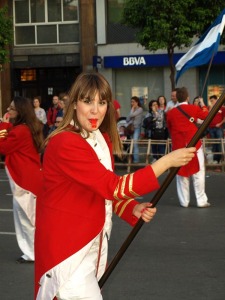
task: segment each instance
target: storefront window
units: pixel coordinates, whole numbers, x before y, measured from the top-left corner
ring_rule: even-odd
[[[208,98],[208,100],[210,96],[215,95],[219,98],[225,89],[225,85],[208,85],[207,90]]]
[[[36,70],[34,69],[23,69],[21,70],[20,79],[22,81],[35,81],[36,79]]]
[[[129,114],[130,110],[130,100],[132,96],[136,96],[141,97],[141,103],[145,98],[147,101],[147,106],[151,99],[156,99],[159,95],[163,94],[164,86],[163,79],[162,81],[163,75],[163,68],[137,68],[127,69],[115,69],[113,76],[114,76],[115,80],[114,84],[115,86],[115,92],[114,90],[115,97],[121,105],[121,116],[125,117]]]

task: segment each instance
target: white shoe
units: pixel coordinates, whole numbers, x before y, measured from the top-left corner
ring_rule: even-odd
[[[196,206],[199,208],[207,208],[211,206],[211,204],[207,202],[208,203],[205,203],[204,205]]]

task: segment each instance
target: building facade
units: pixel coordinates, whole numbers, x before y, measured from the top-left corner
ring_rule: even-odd
[[[170,101],[171,88],[169,63],[167,53],[163,50],[152,53],[146,50],[135,42],[135,30],[120,24],[121,17],[124,4],[124,0],[1,0],[0,6],[8,5],[10,14],[13,18],[14,34],[14,43],[11,50],[10,64],[6,65],[1,77],[2,97],[2,113],[4,113],[13,96],[20,95],[31,98],[38,95],[42,97],[42,105],[46,110],[51,104],[52,95],[68,91],[78,74],[82,71],[95,69],[102,73],[108,80],[112,87],[114,97],[120,102],[122,115],[126,116],[130,109],[130,98],[134,95],[151,100],[163,94]],[[214,59],[207,82],[205,84],[205,79],[207,72],[207,66],[191,69],[184,73],[178,82],[178,86],[185,86],[189,89],[191,99],[202,93],[203,86],[205,86],[203,93],[206,103],[209,93],[221,93],[225,84],[225,52],[221,45],[220,50]],[[175,63],[188,49],[177,51],[175,55]]]
[[[51,0],[16,0],[4,1],[1,5],[7,4],[9,8],[9,14],[13,17],[14,35],[14,44],[11,50],[10,66],[8,66],[8,75],[5,71],[2,77],[4,81],[7,79],[8,85],[7,90],[11,92],[6,93],[6,86],[2,83],[3,107],[3,114],[13,95],[20,95],[31,98],[38,95],[42,97],[42,106],[47,109],[51,104],[52,95],[67,92],[77,76],[81,71],[88,70],[93,68],[92,57],[96,55],[95,34],[95,0],[59,0],[55,1]]]

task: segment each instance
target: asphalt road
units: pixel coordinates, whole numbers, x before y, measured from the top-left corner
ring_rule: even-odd
[[[225,300],[225,294],[225,177],[224,173],[211,173],[206,174],[206,190],[212,207],[205,209],[196,208],[194,197],[192,192],[191,206],[187,209],[179,207],[176,192],[175,181],[173,181],[157,205],[157,214],[152,222],[144,225],[104,285],[103,290],[104,300]],[[0,300],[33,300],[33,264],[18,265],[15,261],[21,254],[17,245],[13,222],[12,203],[12,197],[5,172],[1,168],[0,173]],[[115,216],[113,230],[110,242],[109,263],[115,255],[130,232],[131,228],[126,223]],[[153,195],[144,196],[140,201],[151,200]],[[161,177],[160,182],[165,179],[166,174]]]

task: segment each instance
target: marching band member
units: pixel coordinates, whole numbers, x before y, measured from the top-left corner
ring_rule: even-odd
[[[194,155],[195,148],[181,149],[163,157],[154,164],[127,175],[119,176],[113,172],[113,153],[119,155],[123,152],[117,129],[111,89],[105,78],[98,73],[82,73],[78,77],[72,87],[70,93],[68,109],[60,125],[47,139],[43,162],[43,168],[44,184],[42,193],[37,202],[35,246],[35,280],[36,294],[35,299],[39,300],[64,299],[85,299],[100,300],[102,297],[98,281],[106,269],[108,241],[112,225],[111,216],[113,212],[134,226],[140,217],[146,222],[150,221],[156,212],[156,208],[151,208],[151,203],[139,203],[133,198],[153,191],[159,187],[157,177],[170,167],[184,165],[188,163]]]

